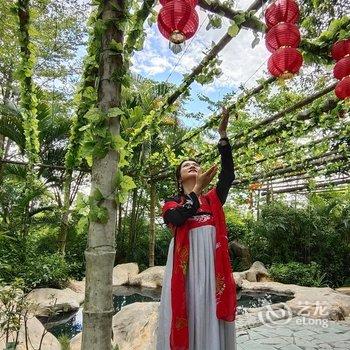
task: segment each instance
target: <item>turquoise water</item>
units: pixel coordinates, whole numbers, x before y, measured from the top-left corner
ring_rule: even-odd
[[[47,330],[57,337],[64,334],[71,338],[72,338],[82,330],[82,307],[77,312],[62,314],[51,319],[39,318]],[[141,302],[160,301],[160,297],[161,289],[152,289],[121,286],[115,289],[113,299],[114,306],[116,313],[124,306],[136,302]],[[244,313],[246,308],[254,308],[285,301],[286,301],[292,298],[290,296],[267,293],[244,293],[239,291],[237,294],[238,304],[238,314]]]

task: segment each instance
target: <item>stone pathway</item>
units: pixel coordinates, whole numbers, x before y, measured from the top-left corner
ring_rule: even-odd
[[[300,316],[296,316],[288,319],[281,319],[265,324],[259,324],[251,322],[250,326],[237,324],[237,338],[238,350],[275,350],[279,349],[284,350],[326,350],[330,349],[339,350],[350,350],[350,321],[333,321],[309,318]]]

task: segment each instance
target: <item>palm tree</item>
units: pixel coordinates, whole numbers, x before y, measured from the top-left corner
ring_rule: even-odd
[[[158,201],[156,197],[156,185],[152,178],[152,174],[156,173],[158,168],[169,165],[169,160],[163,157],[165,145],[174,144],[177,138],[182,136],[186,131],[180,124],[178,116],[182,100],[174,107],[174,111],[166,114],[162,118],[159,125],[153,123],[154,132],[144,136],[142,140],[133,150],[132,158],[129,161],[129,172],[134,178],[137,183],[137,187],[132,190],[131,197],[131,207],[129,221],[129,227],[127,248],[128,254],[128,261],[134,258],[137,229],[141,225],[140,218],[141,211],[139,210],[140,204],[145,192],[148,198],[149,224],[149,266],[154,266],[155,226],[155,212]],[[130,112],[127,118],[121,119],[121,134],[124,139],[129,141],[131,132],[142,124],[145,117],[160,105],[161,101],[174,87],[171,83],[158,83],[135,74],[130,88],[125,90],[123,98],[124,104],[124,109]],[[117,228],[117,233],[123,234],[121,215],[123,207],[121,204],[118,211],[119,213]],[[128,205],[126,205],[124,219],[128,214]],[[124,245],[124,235],[119,239],[120,243]],[[154,160],[159,160],[159,164],[155,165]],[[160,127],[162,131],[162,137],[160,137]]]
[[[39,124],[39,138],[40,144],[39,157],[41,163],[35,165],[35,180],[28,190],[26,183],[27,164],[25,154],[25,136],[22,124],[23,117],[18,107],[9,103],[0,105],[0,134],[6,138],[6,149],[0,161],[0,180],[1,188],[0,202],[1,232],[6,235],[17,232],[19,237],[25,242],[31,223],[39,224],[40,221],[36,215],[46,210],[50,215],[45,218],[48,223],[50,219],[58,226],[61,221],[59,213],[62,207],[62,194],[64,167],[64,161],[68,140],[68,135],[71,125],[71,119],[62,113],[53,113],[54,108],[46,100],[45,92],[36,87],[36,96],[38,97],[37,116]],[[82,176],[77,176],[76,188],[82,182]],[[74,191],[71,196],[72,201],[73,197],[78,191]],[[9,191],[9,186],[13,186],[14,191]]]

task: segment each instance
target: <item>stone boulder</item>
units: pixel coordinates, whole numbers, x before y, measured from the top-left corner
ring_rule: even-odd
[[[156,330],[158,318],[159,306],[160,302],[137,302],[125,306],[115,315],[113,316],[112,327],[112,344],[113,350],[117,344],[118,346],[118,350],[155,350],[156,346]],[[70,350],[81,350],[82,333],[80,332],[70,340]]]
[[[350,287],[338,287],[340,288],[336,288],[336,291],[349,295],[350,295]]]
[[[82,332],[81,332],[76,335],[70,340],[70,350],[81,350],[82,334]]]
[[[251,282],[258,282],[263,279],[269,278],[269,274],[263,263],[259,261],[255,261],[249,269],[245,271],[241,272],[242,278],[247,280]]]
[[[277,282],[249,282],[248,280],[244,279],[242,285],[242,291],[246,290],[256,292],[270,292],[280,294],[289,295],[293,296],[298,287],[300,287],[300,286],[292,284],[285,284]]]
[[[237,240],[234,240],[228,243],[229,249],[232,255],[236,257],[240,257],[241,265],[244,268],[250,268],[248,267],[252,265],[252,260],[249,248]]]
[[[338,292],[331,288],[325,287],[326,288],[306,287],[300,287],[295,291],[294,298],[286,303],[291,308],[294,313],[298,313],[301,309],[301,306],[305,308],[307,313],[309,313],[311,318],[319,318],[332,320],[336,321],[343,320],[350,315],[350,296]]]
[[[233,277],[237,287],[240,288],[242,287],[243,279],[242,274],[239,272],[233,272]]]
[[[113,323],[112,327],[113,331],[113,338],[112,340],[113,346],[118,345],[118,350],[154,350],[156,347],[156,330],[158,318],[159,306],[160,302],[135,302],[137,303],[130,304],[122,308],[113,318]]]
[[[70,346],[69,350],[81,350],[82,338],[82,332],[81,332],[76,335],[70,340]],[[111,347],[113,347],[112,341],[111,343]],[[114,350],[114,348],[112,349]]]
[[[39,316],[50,316],[50,310],[57,312],[62,312],[75,311],[79,309],[79,303],[80,299],[79,294],[68,288],[61,290],[62,289],[44,288],[39,288],[31,291],[27,296],[27,300],[33,302],[31,303],[36,304],[31,311],[34,315]]]
[[[165,266],[155,266],[149,268],[145,270],[139,274],[130,278],[129,284],[143,287],[152,288],[162,287],[163,277],[164,279]]]
[[[350,316],[350,296],[328,287],[321,288],[315,287],[308,287],[291,284],[285,284],[277,282],[250,282],[243,279],[242,290],[270,292],[280,294],[290,295],[295,297],[284,304],[296,315],[333,320],[343,320]]]
[[[259,280],[259,282],[272,282],[273,280],[271,277],[267,276],[261,276]]]
[[[27,340],[29,350],[38,350],[39,346],[43,333],[45,332],[41,347],[42,350],[60,350],[61,346],[59,342],[50,332],[46,331],[44,327],[40,321],[33,315],[28,315],[27,328],[27,332],[25,331],[24,323],[19,330],[18,343],[16,350],[26,350],[25,334],[27,333]],[[5,349],[5,340],[2,335],[0,338],[0,349]],[[15,332],[10,335],[9,340],[10,342],[14,341],[16,336]]]
[[[85,296],[85,279],[84,277],[82,281],[72,280],[74,279],[69,280],[69,284],[68,284],[67,288],[71,289],[73,292],[77,293],[77,297],[80,305],[81,304],[84,302]]]
[[[113,286],[128,284],[130,283],[130,279],[135,276],[139,273],[139,268],[137,264],[138,263],[126,263],[124,264],[120,264],[116,265],[113,269]]]

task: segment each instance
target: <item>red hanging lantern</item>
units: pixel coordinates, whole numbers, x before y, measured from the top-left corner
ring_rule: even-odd
[[[336,96],[340,99],[349,99],[350,97],[350,76],[348,76],[339,81],[337,85],[336,84],[335,92]]]
[[[193,7],[194,7],[198,4],[198,0],[183,0],[188,3]],[[172,1],[175,1],[173,0],[160,0],[160,4],[163,6]]]
[[[278,0],[272,4],[266,9],[265,14],[265,18],[266,24],[269,29],[281,22],[285,22],[295,24],[298,20],[300,14],[298,4],[293,0]]]
[[[199,22],[198,15],[193,7],[189,3],[184,0],[176,0],[166,3],[165,5],[160,11],[158,15],[158,28],[162,35],[170,41],[175,44],[181,44],[187,39],[191,38],[195,33],[197,31]]]
[[[303,61],[302,55],[297,49],[289,47],[284,47],[286,48],[281,48],[275,51],[271,56],[268,61],[268,70],[273,76],[278,77],[285,79],[291,78],[293,75],[298,73],[302,65]]]
[[[333,70],[334,76],[336,79],[340,80],[344,78],[345,77],[350,75],[350,56],[346,56],[337,62]]]
[[[350,37],[349,39],[341,40],[335,43],[332,48],[332,56],[334,60],[338,61],[344,57],[348,55],[350,55]]]
[[[300,34],[298,27],[294,24],[288,23],[279,23],[269,30],[266,36],[266,46],[269,51],[273,52],[281,47],[290,47],[297,48],[299,45],[301,39]]]

